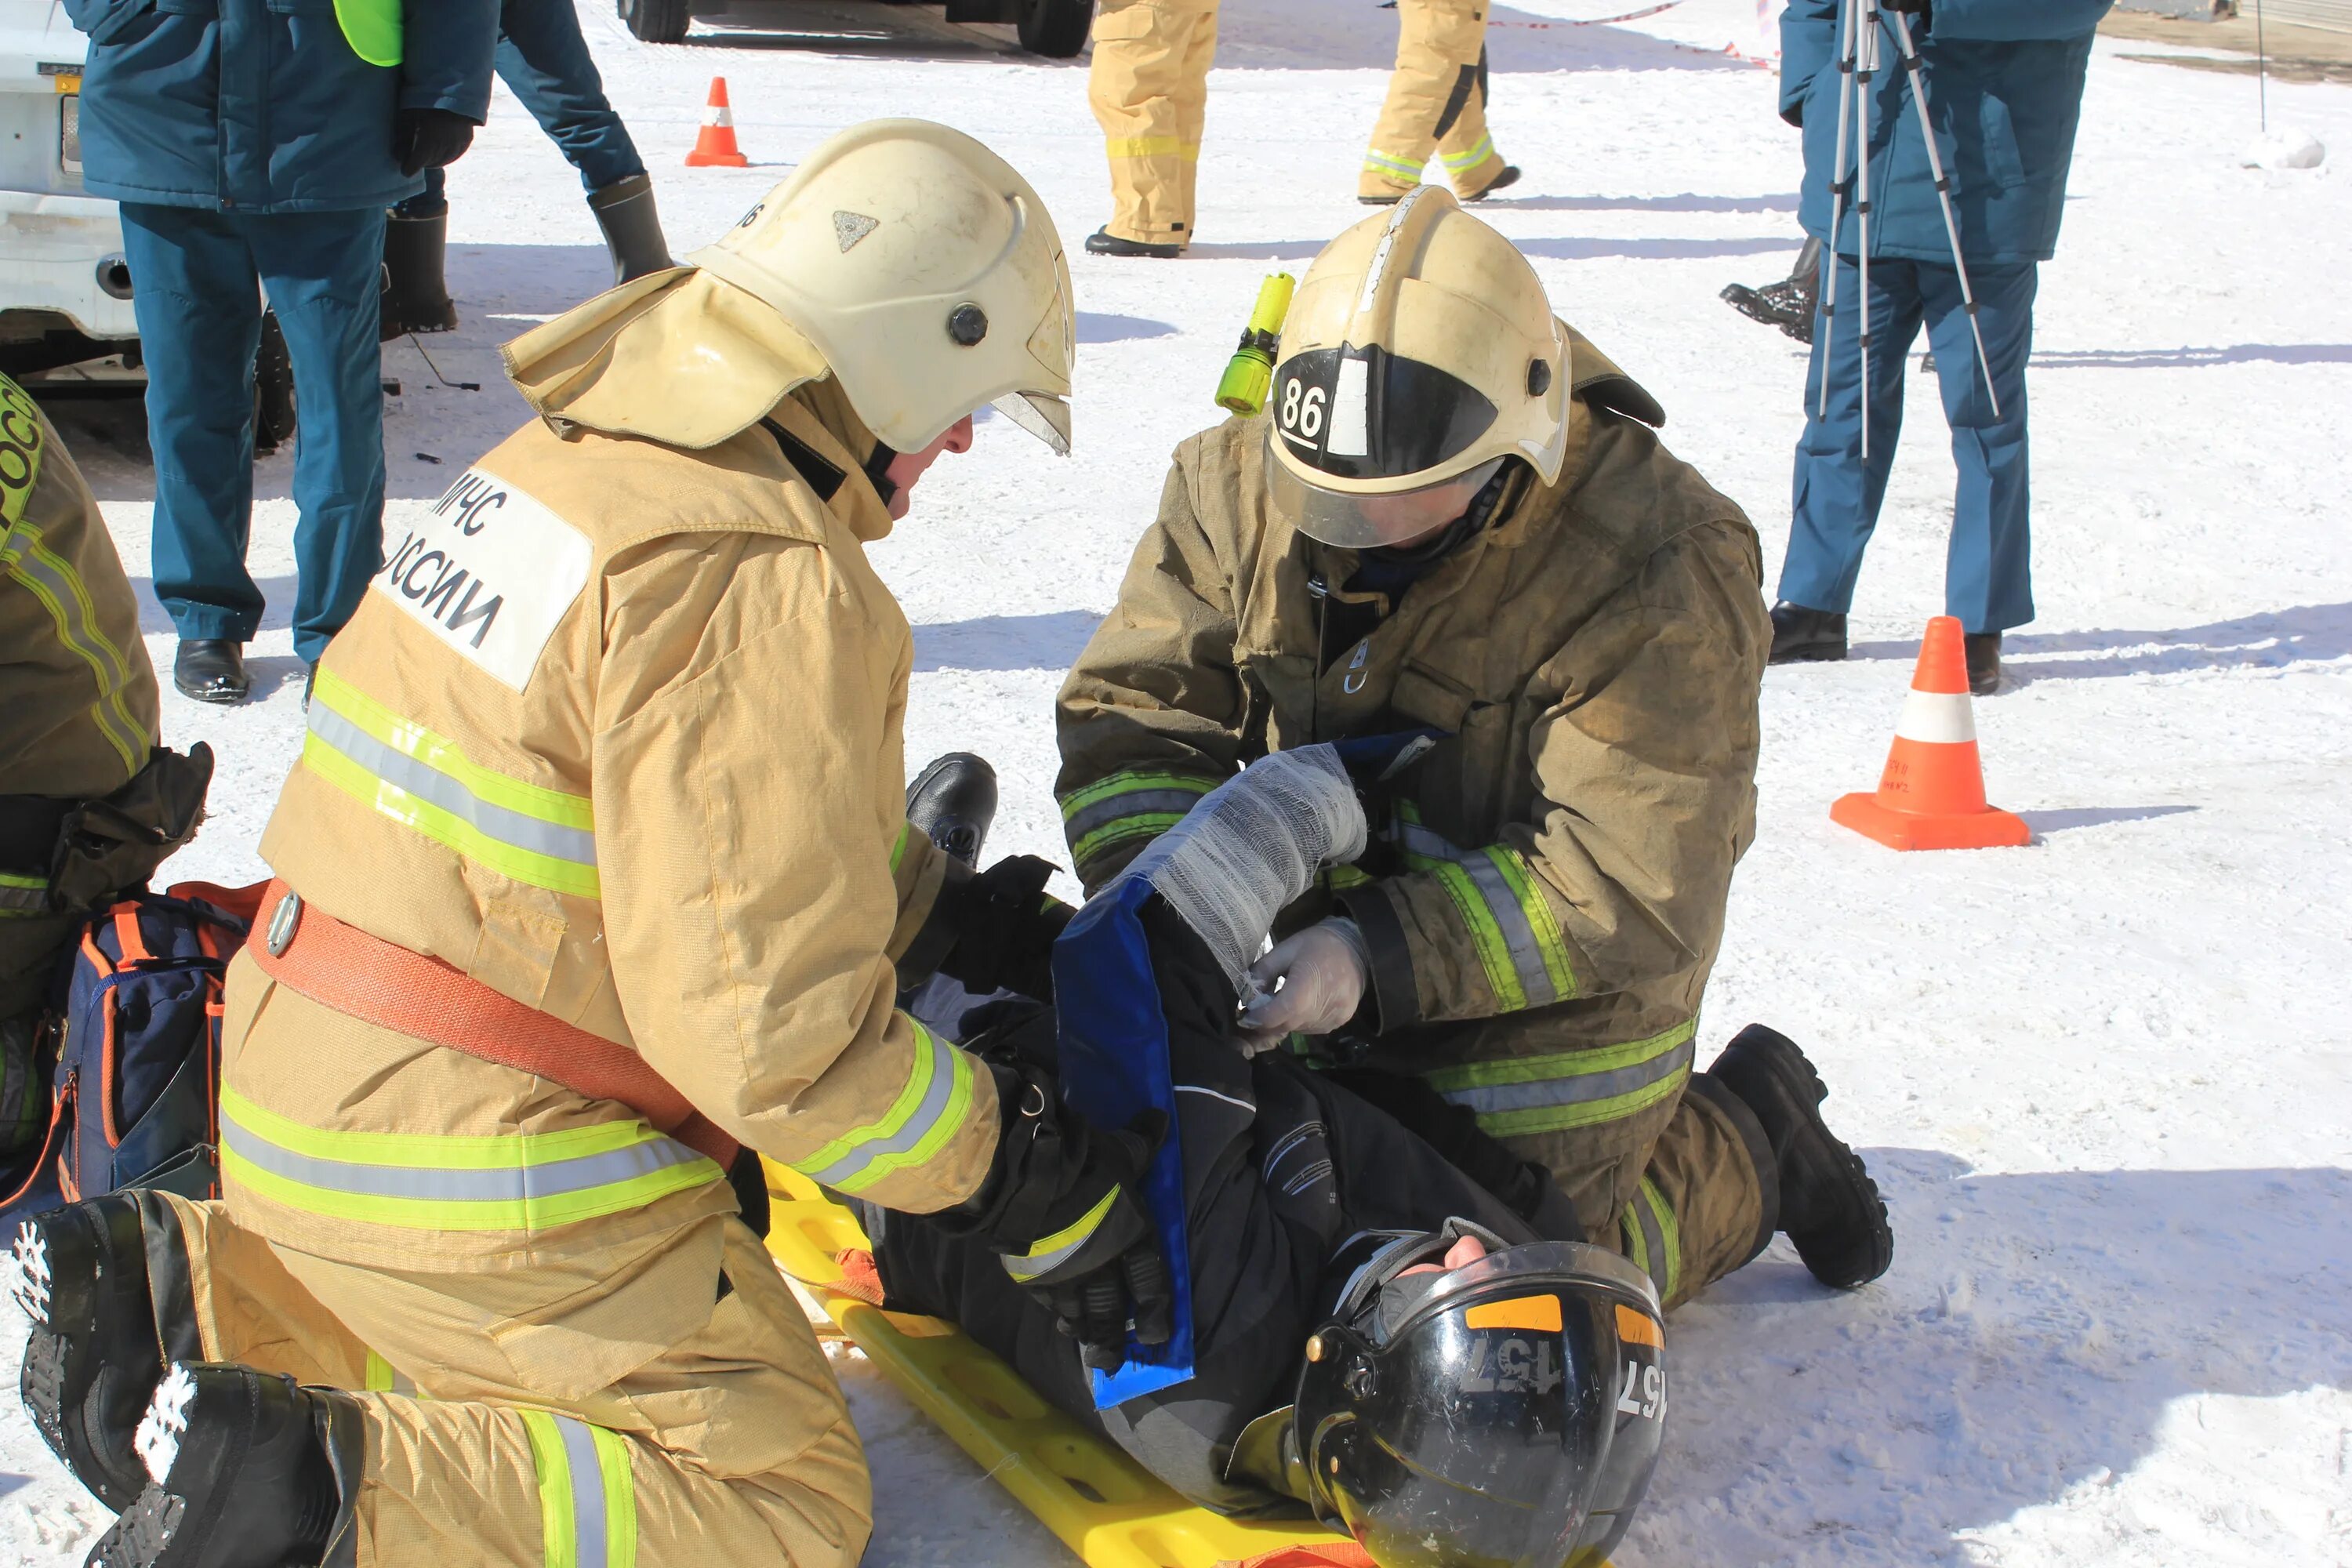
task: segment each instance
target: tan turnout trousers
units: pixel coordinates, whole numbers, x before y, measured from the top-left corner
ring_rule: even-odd
[[[275,1246],[229,1219],[226,1205],[166,1196],[186,1232],[194,1300],[205,1356],[352,1391],[366,1417],[366,1458],[356,1512],[358,1563],[629,1568],[629,1564],[787,1563],[804,1568],[856,1563],[870,1529],[870,1489],[858,1438],[810,1326],[753,1235],[735,1219],[711,1216],[609,1279],[582,1268],[575,1294],[554,1308],[516,1315],[499,1272],[416,1273],[362,1268]],[[675,1343],[648,1343],[648,1324],[688,1325]],[[614,1358],[650,1353],[640,1364],[614,1372]]]
[[[1457,195],[1469,200],[1485,193],[1506,166],[1495,150],[1486,120],[1487,77],[1485,40],[1487,0],[1398,0],[1400,29],[1398,53],[1387,96],[1362,166],[1358,195],[1369,198],[1399,198],[1419,184],[1432,151],[1440,153]]]
[[[1115,210],[1105,228],[1115,237],[1151,244],[1189,244],[1194,231],[1196,173],[1203,130],[1207,77],[1216,47],[1218,0],[1103,0],[1093,25],[1088,100],[1106,138]]]

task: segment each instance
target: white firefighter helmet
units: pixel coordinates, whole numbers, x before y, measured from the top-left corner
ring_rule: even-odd
[[[1568,346],[1532,266],[1503,235],[1461,209],[1449,191],[1425,184],[1384,214],[1354,225],[1324,248],[1305,273],[1285,324],[1268,405],[1269,481],[1276,506],[1309,536],[1343,548],[1370,548],[1407,542],[1457,519],[1507,458],[1521,458],[1549,484],[1558,478],[1568,439]]]
[[[1062,243],[1045,205],[1018,171],[970,135],[928,121],[887,118],[857,124],[830,138],[725,236],[687,260],[766,304],[799,330],[822,354],[859,417],[883,442],[901,451],[921,450],[967,414],[989,404],[1062,453],[1068,451],[1074,341],[1070,279]]]

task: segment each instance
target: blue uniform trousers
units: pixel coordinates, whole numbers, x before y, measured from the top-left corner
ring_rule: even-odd
[[[1795,456],[1791,530],[1777,596],[1819,611],[1849,611],[1864,549],[1875,524],[1900,434],[1906,357],[1924,322],[1935,359],[1958,476],[1948,551],[1946,607],[1970,632],[1998,632],[2032,620],[2026,372],[2038,265],[1970,265],[1969,271],[2000,412],[1993,412],[1953,267],[1874,257],[1870,268],[1871,358],[1868,458],[1863,458],[1857,266],[1853,257],[1837,256],[1835,317],[1818,325],[1805,392],[1807,422]]]
[[[612,107],[586,45],[572,0],[506,0],[500,10],[500,31],[494,58],[495,71],[581,174],[584,189],[593,192],[646,173],[645,165],[622,119]],[[426,189],[396,208],[403,216],[431,216],[446,209],[444,170],[426,170]]]
[[[254,367],[265,289],[288,345],[297,387],[298,442],[292,489],[300,511],[294,540],[299,575],[292,616],[296,653],[312,663],[352,613],[380,561],[385,472],[378,329],[383,208],[260,215],[124,202],[120,208],[149,384],[146,402],[156,487],[153,540],[153,588],[183,638],[252,639],[265,603],[245,563],[252,502]]]

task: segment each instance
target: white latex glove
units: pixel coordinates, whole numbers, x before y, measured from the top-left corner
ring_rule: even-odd
[[[1250,967],[1249,977],[1254,993],[1240,1015],[1242,1044],[1253,1055],[1278,1045],[1291,1033],[1324,1034],[1339,1028],[1356,1014],[1369,980],[1369,949],[1359,927],[1350,919],[1330,918],[1285,939]]]

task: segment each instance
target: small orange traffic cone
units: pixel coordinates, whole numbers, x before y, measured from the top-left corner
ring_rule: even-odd
[[[1895,850],[2026,846],[2032,834],[2021,817],[1987,804],[1968,685],[1962,626],[1958,619],[1947,616],[1931,618],[1882,779],[1875,794],[1853,793],[1839,798],[1831,808],[1832,819]]]
[[[749,162],[738,147],[725,79],[714,76],[696,145],[684,161],[688,166],[746,167]]]

